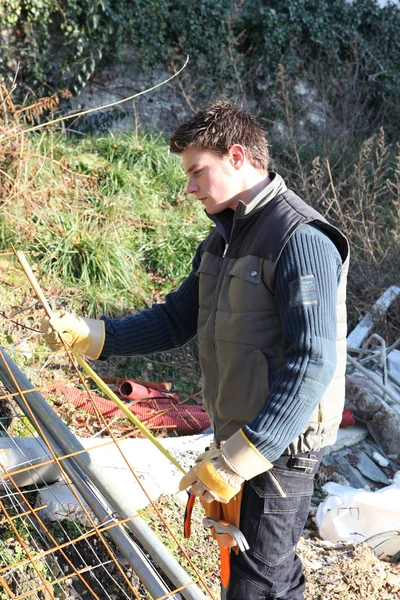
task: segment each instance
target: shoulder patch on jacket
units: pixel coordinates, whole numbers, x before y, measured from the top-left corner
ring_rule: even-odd
[[[316,285],[314,275],[311,274],[303,276],[289,283],[290,297],[290,301],[289,305],[292,307],[296,307],[312,305],[317,305],[318,303]]]

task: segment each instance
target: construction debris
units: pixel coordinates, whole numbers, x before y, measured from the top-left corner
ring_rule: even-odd
[[[305,600],[394,600],[400,598],[400,576],[395,567],[381,561],[375,557],[372,551],[366,544],[346,543],[335,543],[310,537],[309,539],[301,538],[297,550],[302,560],[306,579],[306,586]]]
[[[182,403],[177,395],[157,390],[129,381],[124,380],[119,389],[119,394],[122,398],[131,400],[126,406],[132,414],[139,418],[149,428],[160,432],[166,430],[179,435],[190,435],[200,433],[210,425],[209,417],[202,406],[196,405],[189,405]],[[89,398],[87,393],[74,386],[62,384],[56,384],[46,392],[53,396],[56,405],[63,407],[68,404],[72,414],[77,409],[95,417],[98,410],[105,418],[125,418],[125,414],[111,401],[97,394],[93,394]]]
[[[394,286],[390,286],[376,302],[371,309],[361,320],[351,333],[347,336],[347,345],[349,349],[356,348],[360,348],[369,334],[371,333],[376,323],[389,308],[394,301],[400,294],[400,287]]]
[[[316,517],[320,536],[333,542],[344,541],[357,543],[366,541],[374,550],[378,558],[391,558],[398,562],[400,555],[400,474],[398,460],[400,456],[400,352],[396,349],[400,344],[400,339],[389,347],[381,335],[373,332],[374,325],[400,294],[400,287],[391,286],[379,299],[348,337],[348,371],[346,379],[346,406],[354,415],[357,425],[339,430],[337,443],[328,450],[329,454],[324,457],[318,477],[323,491],[329,495],[318,507]],[[386,595],[372,596],[370,590],[353,596],[359,598],[390,597]],[[328,596],[333,598],[342,597],[341,586],[335,587],[339,595]],[[315,597],[323,598],[324,594]]]
[[[378,558],[388,560],[398,556],[400,552],[400,470],[395,476],[392,484],[375,492],[371,492],[344,486],[331,482],[324,485],[323,489],[329,496],[317,507],[316,520],[320,535],[324,539],[336,542],[342,541],[365,542],[372,548]]]
[[[400,296],[400,287],[390,286],[349,335],[346,342],[348,346],[345,407],[351,411],[356,421],[356,427],[340,428],[337,443],[328,449],[329,455],[323,459],[324,474],[329,478],[329,472],[334,480],[354,487],[374,490],[389,484],[400,465],[392,457],[400,456],[400,351],[396,349],[400,344],[400,338],[389,347],[381,334],[372,331],[392,304]]]
[[[346,406],[352,409],[358,418],[364,422],[373,438],[380,443],[387,454],[400,454],[400,404],[391,406],[383,397],[382,391],[368,378],[364,375],[360,373],[354,373],[347,376],[346,383]]]

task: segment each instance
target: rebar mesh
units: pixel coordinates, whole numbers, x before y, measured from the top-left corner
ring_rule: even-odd
[[[145,587],[111,534],[118,530],[144,555],[141,545],[125,527],[138,518],[137,514],[121,515],[107,502],[79,464],[79,456],[86,454],[86,450],[68,449],[57,439],[57,432],[48,430],[49,424],[37,414],[30,395],[42,391],[51,405],[52,399],[50,390],[62,373],[62,385],[77,385],[92,403],[94,412],[86,422],[82,412],[78,430],[82,437],[96,436],[96,442],[91,448],[91,453],[106,443],[116,446],[126,464],[126,476],[136,481],[146,494],[143,483],[127,459],[119,442],[121,435],[120,421],[114,420],[110,425],[98,409],[93,399],[94,384],[82,375],[70,354],[68,366],[62,354],[63,369],[53,367],[56,363],[43,345],[19,348],[11,342],[7,350],[12,356],[29,374],[32,384],[21,387],[4,353],[0,350],[0,366],[7,378],[0,390],[0,599],[10,598],[18,600],[24,598],[50,599],[93,598],[115,600],[127,598],[181,598],[176,586],[172,583],[152,557],[148,557],[149,570],[153,569],[166,590],[166,594],[151,595]],[[147,493],[150,511],[157,515],[161,527],[168,530],[180,550],[179,562],[185,570],[191,568],[206,597],[214,597],[196,566],[163,517],[158,506]],[[28,328],[28,336],[38,336],[34,331],[40,310],[36,302],[32,313],[32,298],[28,281],[26,281],[26,312],[22,307],[10,314],[2,313],[5,325],[10,318]],[[74,514],[68,514],[68,504],[56,515],[51,505],[59,505],[59,489],[62,485],[75,495]],[[88,489],[104,513],[103,519],[96,517],[75,486]],[[122,429],[124,439],[138,435],[137,429],[131,424],[129,428]],[[54,409],[65,421],[69,416],[54,404]],[[35,348],[39,348],[30,364],[29,356],[35,353]],[[43,502],[43,489],[47,498]],[[56,492],[53,483],[58,482]]]
[[[56,494],[41,473],[41,469],[55,466],[55,461],[49,461],[47,449],[40,437],[36,438],[37,444],[42,446],[43,453],[33,461],[9,433],[6,426],[8,421],[10,428],[22,428],[35,439],[36,431],[17,407],[12,406],[11,415],[1,419],[1,440],[9,442],[9,450],[0,450],[0,466],[2,471],[0,503],[2,519],[0,523],[0,551],[1,557],[0,582],[11,598],[31,597],[36,598],[83,598],[89,592],[93,597],[106,598],[124,598],[141,597],[137,591],[138,583],[132,589],[117,570],[115,562],[119,551],[106,542],[102,543],[98,531],[91,527],[88,519],[85,526],[78,521],[69,520],[67,513],[65,519],[46,522],[40,515],[48,507],[37,501],[43,489],[58,502]],[[13,473],[9,472],[2,458],[14,448],[21,457],[21,461],[13,465]],[[70,479],[64,479],[66,486],[71,487]],[[59,477],[63,476],[60,468]]]

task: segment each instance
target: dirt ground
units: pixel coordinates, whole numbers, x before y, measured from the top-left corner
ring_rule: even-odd
[[[321,540],[314,536],[307,539],[303,538],[299,541],[298,552],[302,560],[307,581],[306,600],[383,600],[400,598],[400,568],[378,560],[366,544],[337,544]]]
[[[394,565],[377,559],[370,548],[366,544],[338,543],[329,542],[319,539],[312,511],[298,546],[298,553],[303,563],[307,583],[305,600],[400,600],[400,563]],[[197,510],[192,520],[192,535],[190,541],[180,539],[185,548],[192,547],[191,556],[203,573],[207,573],[207,582],[216,598],[219,598],[218,547],[201,524],[202,514]],[[173,497],[165,497],[160,501],[163,506],[162,512],[168,523],[178,534],[182,531],[183,509]],[[176,549],[167,534],[158,528],[158,523],[150,518],[151,524],[172,552],[176,554]]]

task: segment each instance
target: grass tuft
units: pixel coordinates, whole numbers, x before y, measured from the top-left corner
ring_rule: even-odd
[[[33,136],[26,141],[18,165],[10,159],[7,175],[12,201],[4,202],[0,223],[0,250],[8,250],[12,241],[17,248],[32,253],[33,259],[40,267],[42,277],[49,276],[56,286],[72,289],[68,302],[92,317],[104,312],[110,315],[119,315],[125,310],[148,306],[179,285],[180,281],[190,272],[192,255],[210,227],[201,208],[186,198],[183,192],[185,177],[179,158],[170,155],[164,138],[147,133],[138,138],[133,134],[77,140],[49,133]]]

